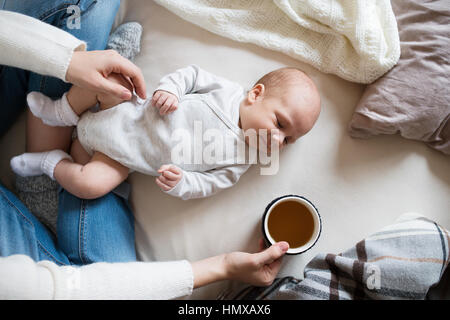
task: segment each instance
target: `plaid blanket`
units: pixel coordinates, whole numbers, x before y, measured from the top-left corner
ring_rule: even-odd
[[[357,299],[450,299],[450,273],[447,269],[449,262],[449,247],[450,237],[449,232],[434,222],[424,217],[413,214],[404,214],[393,224],[359,242],[353,247],[341,254],[319,254],[309,262],[305,268],[303,281],[289,277],[277,279],[270,287],[247,287],[236,294],[231,292],[222,295],[220,299],[275,299],[279,300],[292,299],[352,300]]]

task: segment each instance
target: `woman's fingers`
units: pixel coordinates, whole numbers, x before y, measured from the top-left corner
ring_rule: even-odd
[[[266,249],[264,241],[265,240],[261,238],[260,240],[259,238],[259,244],[258,242],[259,246],[259,252],[264,251]]]
[[[99,78],[98,89],[104,93],[114,94],[123,100],[130,100],[132,96],[132,92],[131,92],[125,87],[119,84],[113,82],[105,78],[100,76]]]
[[[273,245],[265,250],[261,252],[256,254],[257,256],[256,260],[258,264],[263,265],[265,265],[270,264],[284,255],[289,248],[289,244],[285,241],[281,241]]]
[[[280,259],[276,260],[267,266],[269,267],[268,272],[269,273],[265,276],[269,278],[270,282],[269,286],[271,284],[281,268],[282,260],[283,259]]]
[[[113,72],[122,74],[130,79],[133,85],[138,96],[142,98],[142,99],[146,99],[146,86],[142,72],[137,66],[127,59],[117,54],[113,51],[114,58],[110,61]]]
[[[66,73],[66,81],[67,81],[80,87],[89,89],[96,92],[106,93],[127,100],[131,98],[132,92],[126,88],[110,81],[106,79],[111,73],[117,73],[130,80],[138,96],[144,99],[146,98],[146,87],[143,75],[141,70],[129,60],[121,56],[113,50],[106,50],[104,51],[77,51],[73,53],[69,66]]]

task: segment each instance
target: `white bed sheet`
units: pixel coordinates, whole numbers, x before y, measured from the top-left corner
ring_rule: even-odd
[[[318,123],[310,133],[282,153],[279,173],[274,176],[261,176],[257,167],[251,168],[234,187],[208,199],[184,201],[162,194],[152,178],[139,174],[132,174],[132,201],[136,218],[136,238],[139,255],[146,260],[201,259],[213,255],[236,250],[256,251],[261,233],[261,218],[265,207],[273,198],[285,194],[298,194],[307,197],[318,207],[323,221],[322,236],[314,248],[303,255],[286,257],[280,274],[301,277],[304,266],[318,252],[339,253],[371,233],[392,222],[403,212],[414,211],[427,216],[450,229],[450,159],[418,142],[409,141],[398,137],[383,137],[370,140],[354,140],[347,135],[347,125],[364,87],[318,71],[287,56],[252,45],[235,42],[211,33],[187,22],[152,2],[141,0],[132,0],[122,6],[123,21],[139,21],[144,27],[141,53],[135,62],[143,69],[149,91],[153,90],[161,76],[180,67],[194,63],[210,71],[238,82],[247,87],[268,71],[287,65],[300,67],[312,77],[321,92],[323,109]],[[194,292],[193,298],[214,298],[218,292],[230,284],[223,282]]]
[[[136,241],[139,258],[158,261],[186,259],[191,261],[230,251],[256,251],[261,233],[261,219],[265,206],[274,198],[284,194],[300,194],[311,200],[319,210],[323,223],[322,235],[314,248],[303,255],[285,257],[280,275],[290,275],[302,278],[303,267],[315,254],[322,252],[339,253],[380,228],[393,222],[401,213],[412,211],[420,213],[434,220],[445,227],[450,229],[450,159],[418,142],[410,141],[394,136],[382,137],[370,140],[354,140],[347,135],[347,124],[364,87],[318,71],[282,54],[248,44],[243,44],[218,36],[186,22],[163,8],[147,0],[123,1],[117,21],[139,21],[144,27],[141,53],[135,61],[143,70],[149,91],[153,90],[161,76],[178,68],[194,63],[210,71],[238,82],[247,87],[266,72],[284,66],[297,66],[306,71],[316,83],[321,93],[323,109],[317,124],[310,133],[282,153],[279,173],[274,176],[261,176],[257,167],[251,168],[234,187],[208,199],[184,201],[163,194],[154,183],[154,178],[134,173],[130,178],[132,185],[131,202],[136,216]],[[9,158],[24,149],[24,116],[21,121],[0,141],[0,149],[3,155],[0,160],[1,180],[10,187]],[[223,282],[193,291],[192,299],[212,299],[231,283]]]

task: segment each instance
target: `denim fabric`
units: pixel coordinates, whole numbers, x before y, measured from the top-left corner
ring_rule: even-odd
[[[65,213],[59,216],[57,230],[58,238],[56,239],[52,233],[36,219],[16,196],[0,184],[0,256],[7,256],[15,254],[24,254],[36,261],[49,260],[59,265],[81,265],[96,262],[127,262],[136,260],[134,240],[134,223],[133,216],[125,200],[110,193],[106,196],[95,200],[81,200],[63,190],[60,195],[59,212]]]
[[[36,261],[50,260],[60,265],[72,264],[77,265],[101,261],[113,262],[136,261],[134,239],[134,218],[126,200],[112,193],[95,200],[81,200],[62,190],[59,195],[58,224],[57,228],[58,240],[34,217],[20,200],[0,184],[0,257],[15,254],[26,254]],[[32,16],[62,29],[87,42],[89,50],[99,50],[105,48],[114,19],[121,0],[0,0],[0,9],[13,11]],[[47,95],[57,98],[69,89],[71,85],[52,77],[42,76],[15,68],[5,66],[0,69],[0,137],[10,127],[26,105],[26,94],[30,91],[40,91]],[[67,29],[68,14],[66,9],[71,5],[79,5],[81,13],[80,29]]]
[[[36,219],[16,196],[0,184],[0,256],[7,256],[15,254],[24,254],[36,261],[45,260],[49,260],[59,265],[66,265],[71,264],[65,253],[55,245],[56,240],[53,234]]]
[[[111,192],[102,198],[91,200],[83,200],[76,197],[63,189],[59,195],[59,205],[57,227],[58,246],[65,252],[72,263],[78,265],[87,264],[100,261],[109,262],[127,262],[136,260],[134,236],[134,220],[133,215],[126,201]]]

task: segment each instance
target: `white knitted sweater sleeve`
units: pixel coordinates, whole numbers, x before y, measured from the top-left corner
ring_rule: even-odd
[[[193,274],[191,265],[187,260],[162,262],[97,263],[79,267],[65,266],[58,266],[52,262],[48,261],[35,262],[26,255],[13,255],[8,257],[0,257],[0,299],[88,299],[171,299],[191,294],[193,289]]]
[[[77,38],[62,30],[31,17],[13,12],[0,10],[0,65],[6,65],[32,71],[39,74],[53,76],[65,81],[66,73],[74,51],[86,50],[86,43],[77,39]]]

